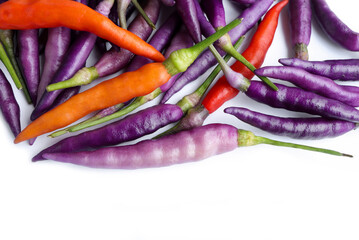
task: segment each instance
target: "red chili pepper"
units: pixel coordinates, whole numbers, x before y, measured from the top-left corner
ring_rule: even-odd
[[[290,0],[283,0],[270,9],[265,16],[262,21],[259,25],[257,31],[253,36],[250,44],[247,48],[242,55],[258,69],[263,63],[267,52],[273,40],[274,36],[278,23],[279,14],[284,7]],[[234,88],[229,84],[223,75],[211,89],[203,100],[202,105],[211,113],[215,111],[227,101],[233,98],[238,94],[239,90]],[[254,75],[253,72],[240,62],[237,61],[230,67],[234,70],[241,73],[245,77],[249,79],[253,78]]]
[[[0,29],[11,29],[18,30],[42,28],[62,27],[67,27],[75,30],[91,32],[101,38],[105,39],[119,47],[127,49],[135,54],[144,56],[156,61],[161,62],[165,60],[164,56],[157,50],[134,34],[126,30],[119,27],[106,17],[87,6],[78,2],[70,0],[10,0],[0,5],[0,14],[1,18],[0,25]]]

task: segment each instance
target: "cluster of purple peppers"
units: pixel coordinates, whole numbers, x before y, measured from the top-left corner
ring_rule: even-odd
[[[285,118],[266,115],[243,108],[233,107],[228,108],[224,111],[245,122],[274,134],[303,139],[315,139],[338,136],[356,128],[359,121],[359,87],[339,85],[332,80],[359,80],[359,59],[316,61],[308,61],[308,46],[311,33],[311,16],[313,11],[319,22],[328,35],[344,47],[353,51],[359,51],[358,34],[350,30],[329,8],[324,0],[291,0],[289,6],[291,21],[291,37],[295,58],[280,59],[281,66],[268,66],[256,70],[254,74],[290,82],[298,87],[290,87],[276,83],[277,91],[272,90],[262,82],[252,80],[245,93],[248,97],[273,107],[308,113],[320,116],[311,118]],[[223,124],[212,124],[151,140],[146,140],[134,145],[102,148],[119,144],[150,134],[167,125],[179,121],[185,114],[184,110],[176,104],[165,104],[168,99],[190,82],[198,78],[217,62],[211,50],[207,50],[183,73],[175,76],[155,93],[141,101],[148,101],[164,93],[160,104],[150,107],[112,123],[99,128],[66,138],[43,150],[34,157],[33,161],[49,159],[92,167],[133,169],[134,168],[157,167],[197,160],[232,150],[239,146],[249,146],[263,143],[277,145],[270,140],[255,136],[251,133]],[[48,92],[46,86],[71,79],[89,78],[89,82],[116,73],[127,67],[126,71],[133,71],[146,64],[149,60],[113,46],[108,50],[94,34],[83,32],[74,32],[66,28],[61,27],[47,30],[47,41],[44,47],[45,65],[40,75],[39,53],[41,48],[38,30],[27,30],[18,32],[19,52],[19,61],[23,77],[29,90],[29,96],[35,107],[31,116],[32,120],[80,91],[80,86]],[[161,3],[168,9],[175,9],[160,28],[155,32],[149,41],[158,51],[165,51],[165,56],[178,49],[185,48],[201,41],[203,35],[207,37],[226,24],[222,0],[206,0],[206,4],[201,4],[196,0],[149,0],[143,10],[155,25],[160,16]],[[244,9],[238,17],[243,19],[241,24],[215,44],[216,49],[222,57],[228,50],[228,46],[234,43],[257,23],[273,3],[273,0],[235,0]],[[0,72],[0,101],[3,114],[15,136],[21,131],[20,122],[20,109],[16,101],[10,85],[2,72]],[[126,9],[114,8],[114,0],[101,0],[93,7],[99,12],[115,21],[126,13]],[[145,40],[149,39],[154,29],[139,15],[129,24],[128,29]],[[102,57],[91,67],[85,67],[87,59],[96,45],[103,51]],[[115,113],[126,104],[121,104],[98,112],[96,118],[103,118]],[[343,156],[348,155],[328,150],[322,152]],[[129,1],[117,1],[117,6],[129,5]]]

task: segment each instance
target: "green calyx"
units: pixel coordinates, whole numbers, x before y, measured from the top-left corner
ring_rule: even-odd
[[[163,62],[169,74],[173,76],[181,72],[184,72],[207,47],[212,44],[216,41],[222,36],[235,27],[240,24],[241,20],[236,19],[230,23],[209,37],[198,43],[190,48],[182,49],[175,51]]]
[[[85,67],[81,69],[73,76],[73,77],[67,80],[60,82],[48,85],[46,89],[48,90],[46,91],[52,91],[67,88],[89,84],[94,80],[98,78],[99,76],[96,67]]]
[[[299,44],[295,44],[294,49],[295,58],[298,58],[304,60],[308,60],[309,58],[309,56],[307,46],[305,43],[297,43]]]

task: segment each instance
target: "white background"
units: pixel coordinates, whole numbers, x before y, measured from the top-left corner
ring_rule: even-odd
[[[358,134],[355,130],[341,137],[314,141],[289,139],[271,135],[241,122],[235,118],[223,113],[224,108],[230,106],[243,106],[251,109],[282,116],[303,116],[289,111],[274,109],[255,102],[240,94],[208,118],[205,123],[222,122],[252,131],[258,135],[320,147],[325,147],[352,154],[354,158],[335,157],[317,153],[261,145],[243,148],[198,162],[162,168],[130,171],[93,169],[48,161],[32,163],[30,158],[44,148],[58,141],[49,139],[45,136],[39,137],[33,146],[23,143],[16,145],[12,143],[13,137],[2,118],[0,126],[1,159],[0,164],[0,240],[29,239],[46,240],[69,239],[135,239],[189,239],[308,239],[359,239],[359,159]],[[347,51],[327,38],[314,19],[309,49],[310,59],[317,60],[340,58],[358,58],[358,53]],[[279,65],[276,59],[292,55],[289,45],[288,7],[282,12],[273,44],[269,51],[264,65]],[[359,7],[359,1],[327,1],[342,20],[355,30],[359,32],[357,11]],[[32,107],[26,104],[21,94],[14,90],[22,110],[22,125],[26,126]],[[201,83],[197,81],[188,86],[169,102],[176,103],[184,93],[190,92]],[[225,0],[229,19],[236,14],[237,8]],[[347,84],[359,85],[353,81]]]

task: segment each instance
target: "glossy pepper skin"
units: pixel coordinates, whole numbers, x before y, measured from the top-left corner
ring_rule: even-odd
[[[13,134],[15,136],[16,136],[20,133],[21,129],[20,122],[20,109],[18,104],[16,100],[11,86],[3,72],[0,69],[0,109]]]
[[[259,102],[264,103],[272,107],[285,109],[298,112],[303,112],[328,118],[331,118],[355,122],[359,122],[359,112],[356,108],[343,103],[337,100],[327,98],[314,93],[306,91],[296,87],[289,87],[278,83],[278,91],[272,91],[260,82],[256,81],[252,81],[250,86],[245,93],[247,96]]]
[[[197,15],[196,7],[194,1],[198,1],[196,0],[176,0],[176,8],[178,13],[192,38],[195,43],[197,43],[201,41],[201,30]]]
[[[359,87],[354,86],[350,86],[340,85],[328,78],[310,73],[300,68],[291,67],[287,66],[266,66],[256,70],[255,72],[260,75],[278,79],[290,82],[299,87],[308,91],[314,92],[322,96],[337,100],[354,107],[359,107]]]
[[[315,15],[319,23],[323,29],[328,35],[330,38],[346,49],[352,51],[359,51],[359,34],[350,29],[345,23],[341,21],[331,9],[325,0],[311,0],[312,7]]]
[[[46,87],[50,82],[58,69],[61,65],[67,51],[70,45],[71,39],[71,29],[64,27],[57,27],[55,28],[50,28],[48,31],[48,39],[46,43],[45,50],[45,57],[43,69],[40,80],[37,93],[37,103],[39,102],[42,96],[46,90]]]
[[[145,56],[156,61],[165,61],[164,56],[144,41],[134,34],[117,26],[109,19],[83,4],[69,0],[10,0],[0,5],[0,16],[2,16],[0,24],[0,29],[8,29],[21,30],[39,28],[47,28],[64,26],[75,30],[92,32],[99,37],[107,40],[120,47],[130,50],[135,54]]]
[[[330,78],[330,79],[344,81],[352,81],[359,80],[359,59],[336,59],[320,61],[307,61],[295,58],[283,58],[278,60],[282,64],[286,66],[290,66],[304,69],[305,70],[314,74]]]
[[[39,29],[30,29],[28,30],[24,30],[18,31],[17,37],[18,41],[19,55],[19,63],[22,70],[23,74],[32,102],[35,104],[37,100],[37,93],[40,80],[40,67],[39,44]]]
[[[334,119],[328,119],[320,117],[302,118],[287,118],[269,115],[249,110],[249,109],[237,107],[229,107],[224,110],[224,112],[235,116],[240,120],[245,122],[262,130],[277,135],[279,135],[297,139],[320,139],[340,136],[356,128],[358,125],[352,122]]]
[[[294,53],[294,57],[305,60],[309,58],[307,46],[309,45],[311,34],[311,16],[312,18],[311,1],[309,0],[290,0],[289,3],[290,22],[291,32],[291,40]]]

